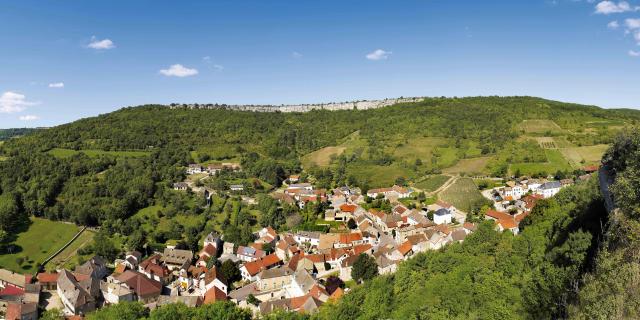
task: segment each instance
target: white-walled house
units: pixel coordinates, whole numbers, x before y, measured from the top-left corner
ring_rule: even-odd
[[[435,224],[448,224],[452,222],[452,214],[448,209],[442,208],[436,211],[433,216],[433,220]]]

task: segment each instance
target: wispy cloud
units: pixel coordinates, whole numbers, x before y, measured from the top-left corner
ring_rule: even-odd
[[[224,70],[224,66],[223,66],[219,64],[214,64],[212,63],[213,61],[211,57],[210,56],[206,56],[202,58],[203,62],[209,66],[209,68],[216,69],[214,70],[220,71]]]
[[[625,27],[630,30],[640,29],[640,18],[636,19],[635,19],[630,18],[625,20]]]
[[[39,116],[33,115],[24,115],[26,116],[21,116],[20,115],[19,120],[24,121],[32,121],[39,120],[40,118]]]
[[[295,59],[299,59],[303,57],[304,56],[300,53],[296,51],[295,51],[293,52],[292,52],[291,56]]]
[[[595,14],[602,14],[607,15],[616,13],[620,13],[639,10],[637,7],[633,7],[626,1],[615,2],[613,1],[601,1],[596,5],[595,10]]]
[[[640,51],[629,50],[628,53],[629,56],[634,57],[640,57]]]
[[[0,113],[15,113],[23,111],[27,108],[26,107],[38,104],[38,102],[33,102],[27,101],[25,95],[9,91],[3,93],[0,97]]]
[[[384,49],[378,49],[366,55],[366,59],[375,61],[384,60],[388,59],[388,58],[392,53],[393,52],[382,50]]]
[[[616,20],[617,21],[612,21],[607,24],[607,26],[608,28],[613,30],[618,29],[620,25],[618,21]]]
[[[58,82],[56,83],[51,83],[47,86],[50,88],[64,88],[64,83],[62,82]]]
[[[198,74],[198,70],[197,69],[187,68],[180,64],[173,64],[175,65],[171,65],[168,69],[163,69],[158,72],[166,76],[183,77],[193,76]]]
[[[100,40],[98,39],[94,36],[91,37],[91,42],[86,47],[98,50],[106,50],[115,48],[115,45],[113,41],[109,39],[104,39]]]

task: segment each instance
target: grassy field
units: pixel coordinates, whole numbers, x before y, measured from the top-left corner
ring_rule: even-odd
[[[430,163],[434,149],[439,146],[444,146],[447,144],[447,140],[442,138],[426,137],[409,138],[405,143],[403,140],[402,144],[393,150],[393,155],[395,158],[410,161],[414,161],[418,158],[422,160],[425,163]]]
[[[46,267],[47,270],[59,269],[60,268],[73,269],[77,265],[77,261],[76,257],[78,257],[77,250],[91,244],[95,235],[94,231],[85,230],[77,239],[57,256],[48,263]],[[88,257],[82,257],[85,258],[90,258]]]
[[[324,167],[329,165],[332,157],[336,156],[336,157],[343,153],[347,148],[343,146],[329,146],[321,149],[310,153],[306,155],[302,158],[302,162],[307,167],[314,165]]]
[[[609,146],[607,145],[596,145],[592,146],[576,147],[562,149],[561,152],[564,157],[571,162],[574,167],[578,167],[582,166],[586,164],[593,164],[597,163],[601,160],[602,156]]]
[[[470,178],[460,178],[455,183],[445,190],[437,195],[442,200],[450,203],[461,210],[469,212],[474,204],[484,199],[473,180]]]
[[[357,131],[345,137],[337,146],[330,146],[314,151],[303,156],[301,160],[302,165],[307,168],[314,165],[322,167],[329,166],[332,156],[338,156],[344,153],[348,154],[353,152],[357,149],[363,149],[367,147],[366,141],[362,140],[358,131]]]
[[[150,153],[146,151],[115,151],[93,150],[77,150],[59,148],[55,148],[48,151],[48,153],[56,157],[61,158],[67,158],[79,153],[83,153],[90,157],[97,157],[101,155],[109,155],[119,157],[142,157],[146,156]]]
[[[436,190],[441,186],[447,181],[451,178],[450,177],[445,175],[433,175],[435,176],[430,176],[414,184],[415,187],[422,190],[426,192],[432,192]]]
[[[552,133],[562,133],[563,131],[561,127],[557,125],[554,121],[550,120],[542,120],[538,119],[536,120],[524,120],[521,125],[521,127],[526,134],[532,133],[537,134],[541,134],[549,132]]]
[[[454,166],[444,169],[443,172],[449,174],[468,174],[472,175],[484,173],[487,165],[492,158],[490,157],[479,157],[481,158],[462,159],[457,162]]]
[[[38,264],[59,249],[75,235],[80,229],[75,225],[38,218],[32,218],[32,223],[27,231],[20,233],[14,244],[19,248],[17,253],[0,255],[0,268],[5,268],[17,272],[28,272],[32,273],[36,271]],[[19,260],[23,260],[23,262],[18,264]]]
[[[368,181],[369,188],[387,187],[393,185],[396,178],[401,177],[408,179],[413,179],[415,174],[414,172],[407,168],[405,168],[395,164],[388,166],[382,166],[370,164],[365,164],[359,163],[355,165],[348,165],[347,170],[348,174],[355,176],[358,181]]]
[[[192,215],[178,214],[171,218],[165,216],[159,217],[157,213],[166,209],[159,205],[155,205],[140,210],[133,216],[141,218],[143,231],[144,230],[149,233],[160,231],[168,231],[177,223],[185,227],[185,229],[191,226],[195,227],[204,222],[201,215]]]
[[[545,154],[547,157],[547,162],[541,163],[518,163],[510,165],[510,173],[512,174],[519,170],[522,175],[532,175],[540,173],[553,174],[558,170],[569,171],[577,168],[568,160],[564,157],[560,150],[552,149],[546,149]]]

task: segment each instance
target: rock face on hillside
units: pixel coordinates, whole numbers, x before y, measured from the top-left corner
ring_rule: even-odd
[[[173,109],[177,108],[198,109],[223,109],[249,111],[262,112],[308,112],[314,110],[350,110],[354,109],[361,110],[380,108],[400,103],[409,103],[422,101],[423,97],[411,97],[409,98],[398,98],[379,100],[367,100],[357,101],[314,104],[284,105],[277,106],[273,105],[238,105],[216,104],[171,104],[169,107]]]

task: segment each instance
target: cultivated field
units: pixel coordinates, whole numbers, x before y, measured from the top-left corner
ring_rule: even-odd
[[[573,166],[571,162],[564,157],[560,150],[550,149],[546,149],[545,154],[547,158],[547,162],[541,163],[518,163],[510,165],[510,173],[513,174],[518,171],[523,175],[533,175],[542,173],[549,174],[555,174],[558,170],[569,171],[578,168]]]
[[[414,174],[410,169],[402,167],[396,164],[393,164],[389,166],[383,166],[359,163],[352,166],[351,165],[347,167],[347,172],[351,175],[355,176],[358,181],[367,181],[369,188],[387,187],[393,185],[396,178],[401,177],[409,179],[414,178]]]
[[[585,164],[593,164],[597,163],[601,160],[602,156],[609,146],[607,145],[596,145],[592,146],[588,146],[568,148],[561,150],[562,154],[565,158],[571,162],[574,167],[579,167]]]
[[[92,244],[93,239],[95,235],[94,231],[89,230],[85,230],[76,240],[58,255],[47,264],[46,269],[49,270],[62,268],[73,269],[77,264],[77,250],[85,247]]]
[[[28,272],[33,273],[41,262],[63,246],[67,242],[79,231],[78,227],[72,224],[63,223],[40,218],[32,218],[32,223],[27,231],[20,233],[17,239],[14,243],[16,250],[13,254],[8,254],[0,255],[0,268],[5,268],[16,272],[20,272],[24,273]]]
[[[482,202],[484,198],[471,178],[460,178],[455,183],[445,190],[438,194],[438,197],[442,200],[450,203],[461,210],[469,212],[475,203]]]
[[[537,119],[539,120],[524,120],[521,125],[521,127],[526,134],[531,133],[540,134],[549,132],[554,133],[559,133],[563,132],[562,128],[555,123],[554,121],[550,120],[543,120]]]
[[[101,155],[109,155],[119,157],[143,157],[149,155],[149,151],[115,151],[93,150],[77,150],[59,148],[55,148],[48,151],[48,153],[56,157],[61,158],[67,158],[79,153],[83,153],[90,157],[97,157]]]
[[[426,177],[426,178],[414,184],[414,188],[415,187],[422,190],[426,192],[432,192],[436,190],[440,187],[446,182],[450,179],[450,177],[445,175],[434,175],[432,176]]]
[[[442,173],[453,174],[467,174],[472,175],[479,174],[483,173],[487,165],[492,158],[490,157],[479,157],[481,158],[462,159],[457,162],[454,166],[444,169]]]

